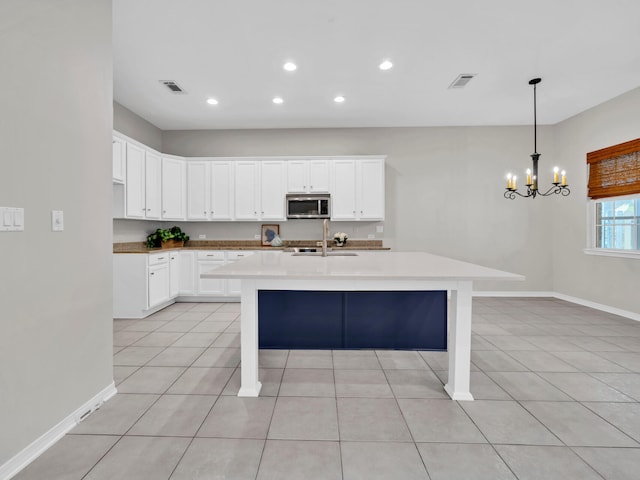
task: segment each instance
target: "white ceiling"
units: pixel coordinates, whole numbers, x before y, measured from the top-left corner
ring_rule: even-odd
[[[542,77],[538,90],[538,124],[553,124],[640,86],[640,0],[456,0],[113,0],[114,100],[164,130],[328,127],[491,125],[532,124],[533,92],[528,79]],[[478,74],[464,89],[448,89],[449,85],[461,72]],[[172,79],[187,91],[184,95],[171,94],[159,81]],[[390,59],[395,67],[385,72],[377,68],[382,59]],[[290,59],[299,66],[296,72],[285,72],[281,66]],[[347,97],[343,105],[332,102],[337,93]],[[270,99],[280,95],[285,103],[276,106]],[[213,107],[204,102],[214,96],[220,103]]]

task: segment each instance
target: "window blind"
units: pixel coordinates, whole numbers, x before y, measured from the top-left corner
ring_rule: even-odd
[[[589,167],[588,188],[588,196],[593,199],[635,194],[640,194],[640,138],[592,152],[587,153],[587,163]]]

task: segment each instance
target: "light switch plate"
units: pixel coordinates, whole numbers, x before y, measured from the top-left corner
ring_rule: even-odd
[[[24,208],[8,207],[0,207],[0,231],[4,231],[8,232],[13,231],[24,231]]]
[[[199,234],[199,239],[206,239],[206,234]]]
[[[379,226],[376,226],[376,232],[379,233],[383,233],[384,229],[385,228],[381,225],[377,225]]]
[[[52,226],[52,231],[63,231],[64,229],[64,222],[63,211],[61,211],[53,210],[51,214]]]
[[[368,234],[368,239],[375,239],[375,234]]]

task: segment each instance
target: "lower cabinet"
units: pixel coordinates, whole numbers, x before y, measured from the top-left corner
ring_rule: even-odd
[[[196,280],[198,285],[197,294],[204,296],[224,296],[225,294],[227,280],[223,279],[206,279],[200,278],[200,274],[217,269],[225,264],[225,251],[197,251],[197,269],[196,267],[197,276]]]
[[[114,318],[143,318],[179,299],[190,301],[211,300],[229,301],[240,299],[240,280],[216,279],[200,279],[201,273],[210,271],[229,263],[233,263],[255,252],[249,251],[196,250],[170,250],[161,252],[134,254],[119,253],[114,255],[114,277]]]

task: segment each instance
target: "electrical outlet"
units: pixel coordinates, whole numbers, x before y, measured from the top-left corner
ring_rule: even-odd
[[[368,234],[368,239],[375,239],[375,234]]]
[[[198,238],[201,240],[206,239],[206,234],[199,234]]]
[[[260,234],[255,234],[254,236],[254,240],[260,240],[261,238]]]
[[[381,225],[377,225],[379,226],[376,226],[376,233],[383,233],[384,229],[385,228]]]

